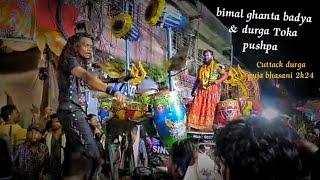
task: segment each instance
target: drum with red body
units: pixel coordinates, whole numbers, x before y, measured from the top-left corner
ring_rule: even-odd
[[[238,100],[228,99],[227,100],[221,101],[217,104],[216,111],[215,120],[216,118],[216,123],[220,125],[225,125],[229,122],[236,119],[240,118],[241,116],[240,108]]]

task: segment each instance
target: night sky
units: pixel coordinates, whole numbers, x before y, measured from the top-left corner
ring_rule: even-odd
[[[312,2],[304,1],[302,2],[306,5],[312,6],[308,8],[292,8],[288,7],[284,8],[259,8],[263,6],[271,7],[280,1],[260,1],[254,5],[253,2],[247,1],[241,1],[241,4],[234,4],[234,2],[223,0],[214,1],[202,0],[202,1],[216,16],[217,7],[224,8],[227,10],[239,11],[240,9],[244,9],[244,15],[254,9],[258,12],[265,13],[269,13],[273,12],[280,15],[280,21],[262,20],[252,20],[249,22],[245,22],[246,18],[241,19],[228,17],[218,17],[228,28],[232,25],[235,25],[239,28],[243,28],[248,23],[249,27],[270,28],[269,35],[265,35],[261,38],[257,38],[258,35],[243,34],[239,31],[233,35],[234,55],[236,57],[252,72],[270,70],[275,73],[284,73],[293,72],[294,75],[297,71],[295,68],[285,69],[276,69],[256,68],[256,61],[271,62],[277,62],[280,60],[285,63],[288,61],[295,62],[305,62],[307,67],[300,70],[304,72],[314,73],[314,79],[296,79],[296,78],[285,80],[279,79],[280,86],[285,88],[290,96],[294,96],[300,98],[311,98],[320,97],[320,59],[315,55],[318,51],[319,44],[318,40],[319,32],[315,27],[319,27],[319,23],[318,10],[314,9],[315,5],[309,4]],[[269,54],[265,54],[263,50],[249,50],[244,53],[242,51],[243,43],[246,42],[260,43],[261,39],[266,43],[278,45],[278,51],[270,51]],[[288,14],[297,16],[300,13],[305,16],[312,16],[312,23],[305,23],[301,26],[296,22],[283,22],[282,19],[284,10]],[[274,37],[272,29],[278,27],[285,30],[288,26],[292,30],[297,30],[298,37]],[[265,86],[269,86],[269,80],[261,80],[262,89]],[[299,7],[302,4],[296,5],[290,3],[291,6]],[[250,3],[250,6],[245,4],[245,2]]]

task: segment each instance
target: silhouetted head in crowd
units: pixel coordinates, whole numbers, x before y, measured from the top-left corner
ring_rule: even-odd
[[[236,180],[295,180],[301,169],[301,162],[295,142],[299,139],[297,133],[280,119],[269,120],[259,117],[251,117],[245,120],[238,120],[231,122],[218,132],[216,139],[216,155],[219,160],[219,164],[225,169],[221,173],[227,174],[225,179]]]
[[[10,124],[18,123],[20,120],[20,114],[16,107],[17,106],[11,105],[6,105],[1,108],[1,116],[5,123]]]
[[[33,144],[36,144],[40,142],[42,136],[41,133],[41,129],[39,125],[40,124],[32,124],[28,127],[27,132],[27,140]]]
[[[48,106],[49,107],[45,107],[44,112],[44,117],[45,119],[49,119],[52,114],[54,114],[54,112],[52,108]]]
[[[192,165],[196,162],[198,154],[198,149],[196,145],[190,139],[186,139],[186,140],[179,141],[173,144],[173,145],[170,152],[170,157],[167,166],[169,175],[170,174],[172,178],[172,179],[176,180],[183,179],[188,168],[188,166]]]
[[[50,117],[51,130],[55,131],[61,129],[62,127],[62,126],[57,114],[55,113],[56,114],[52,114]]]
[[[57,130],[61,128],[62,128],[61,122],[58,117],[58,114],[56,113],[51,112],[54,113],[49,116],[49,120],[47,122],[43,131],[43,133],[47,131],[53,130],[51,131]]]

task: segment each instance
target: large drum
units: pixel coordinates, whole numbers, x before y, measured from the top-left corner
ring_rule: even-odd
[[[154,97],[153,103],[154,113],[154,122],[160,138],[163,143],[167,148],[171,148],[174,142],[183,139],[187,137],[186,130],[186,110],[179,95],[177,91],[165,91],[157,93]]]
[[[221,101],[217,104],[216,111],[216,120],[219,125],[224,125],[233,120],[240,118],[241,116],[240,108],[238,100],[228,99],[227,100]]]

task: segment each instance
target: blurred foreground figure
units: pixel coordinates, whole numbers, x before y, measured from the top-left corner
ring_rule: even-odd
[[[302,162],[299,153],[298,145],[295,143],[299,141],[297,133],[280,119],[267,120],[261,117],[252,117],[246,120],[238,120],[231,122],[217,134],[216,145],[216,153],[218,161],[217,165],[221,167],[216,171],[222,175],[222,179],[229,180],[291,180],[300,179],[299,177],[302,167]]]
[[[214,161],[210,159],[210,157],[205,154],[198,151],[198,147],[191,140],[187,139],[188,140],[177,141],[179,142],[174,143],[171,150],[170,155],[169,161],[167,165],[168,170],[168,174],[170,175],[173,180],[211,180],[215,178],[215,174],[214,169],[215,165]]]

